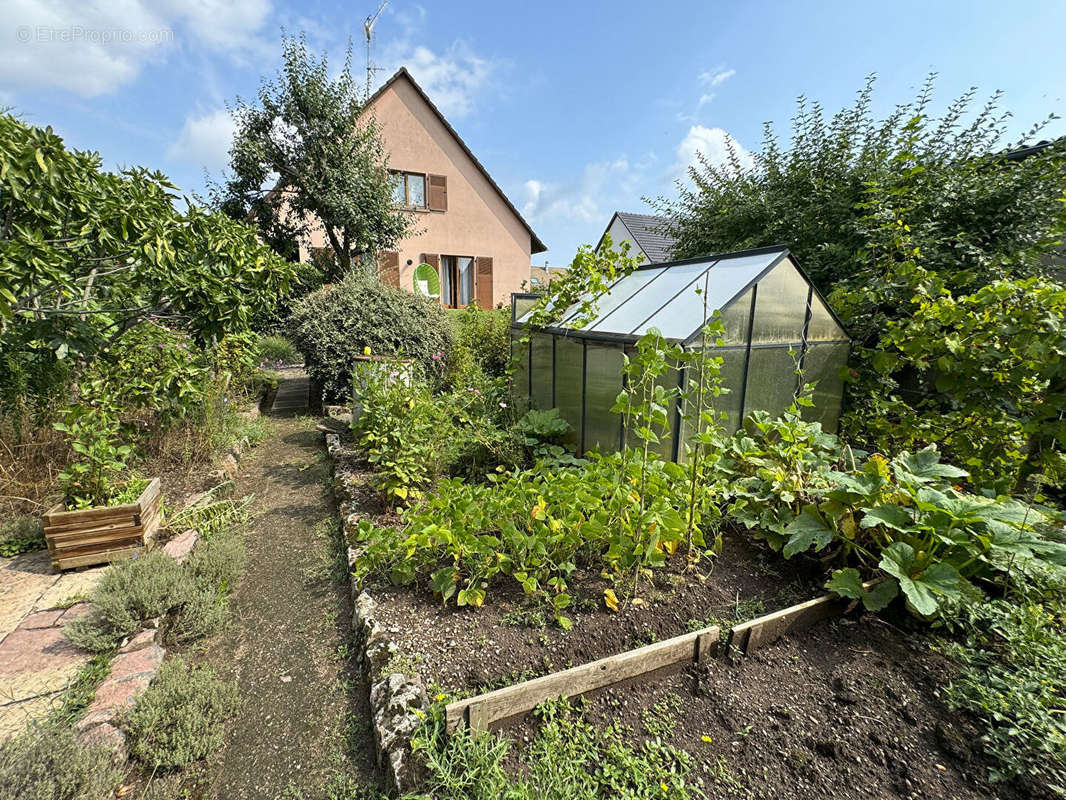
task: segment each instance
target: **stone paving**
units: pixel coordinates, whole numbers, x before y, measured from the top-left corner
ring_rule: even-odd
[[[47,550],[0,560],[0,741],[21,730],[29,721],[45,716],[61,698],[63,691],[89,659],[89,654],[72,645],[61,632],[65,624],[88,610],[88,605],[76,601],[87,596],[99,581],[105,567],[62,573],[53,572]]]

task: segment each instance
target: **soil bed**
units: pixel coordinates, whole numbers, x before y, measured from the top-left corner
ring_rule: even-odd
[[[568,633],[556,625],[544,604],[530,604],[517,584],[503,580],[492,584],[482,609],[443,607],[424,585],[398,587],[377,579],[364,586],[378,604],[375,615],[400,650],[390,671],[416,671],[431,690],[439,689],[459,696],[475,694],[622,652],[713,624],[725,627],[824,594],[817,570],[797,570],[800,560],[786,564],[776,557],[770,558],[741,534],[726,534],[721,555],[688,572],[682,555],[671,557],[666,566],[653,570],[654,586],[643,580],[636,595],[644,602],[636,606],[628,602],[631,592],[589,570],[579,570],[567,581],[574,601],[566,611],[574,626]],[[368,487],[355,498],[356,512],[382,525],[400,526],[399,518],[385,513]],[[624,604],[620,613],[609,612],[604,605],[604,589],[613,588]]]
[[[582,703],[587,721],[597,728],[620,722],[628,740],[636,744],[655,735],[694,755],[691,782],[702,780],[707,797],[818,799],[866,797],[875,798],[1051,798],[1050,790],[1035,785],[986,784],[987,764],[974,745],[981,731],[963,715],[950,713],[936,695],[936,687],[948,680],[951,664],[930,649],[931,637],[916,633],[904,634],[881,621],[869,617],[820,624],[734,662],[714,658],[706,667],[589,694]],[[533,738],[537,722],[528,716],[499,732],[517,742],[517,750]]]

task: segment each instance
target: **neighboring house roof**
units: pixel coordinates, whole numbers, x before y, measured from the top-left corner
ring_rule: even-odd
[[[562,278],[566,273],[566,268],[559,267],[548,270],[542,267],[536,266],[530,266],[530,282],[531,286],[544,286],[555,280]]]
[[[670,220],[665,217],[636,213],[615,212],[604,231],[604,236],[609,231],[616,218],[620,220],[638,246],[651,263],[669,262],[673,257],[672,251],[676,244],[676,238],[662,232]],[[604,240],[602,235],[596,249]]]
[[[545,252],[547,248],[524,219],[515,207],[455,130],[410,74],[405,67],[402,67],[368,98],[365,106],[369,106],[391,86],[402,78],[408,81],[438,118],[445,128],[449,132],[510,210],[529,233],[531,241],[531,254]]]

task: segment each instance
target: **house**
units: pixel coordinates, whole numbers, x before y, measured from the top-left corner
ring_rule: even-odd
[[[393,251],[380,254],[381,277],[388,283],[437,297],[445,307],[463,307],[476,299],[483,308],[510,302],[510,295],[530,279],[530,257],[547,249],[465,143],[404,67],[400,69],[367,100],[366,110],[375,118],[389,161],[396,203],[414,214],[413,233]],[[324,234],[316,232],[313,240],[301,246],[301,260],[306,260],[313,249],[326,247]]]
[[[629,255],[638,259],[639,264],[668,262],[673,259],[673,249],[677,240],[663,231],[669,220],[665,217],[635,213],[615,212],[597,245],[597,252],[603,243],[605,235],[609,234],[615,250],[624,240],[630,244]]]
[[[530,271],[528,289],[531,292],[538,292],[543,290],[548,284],[565,276],[567,271],[565,267],[550,268],[546,263],[543,267],[535,266],[531,266]]]

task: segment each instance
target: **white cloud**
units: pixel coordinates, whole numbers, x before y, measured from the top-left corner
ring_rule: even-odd
[[[679,178],[686,176],[689,167],[698,166],[700,154],[709,164],[720,166],[730,163],[728,154],[730,143],[735,150],[743,168],[750,167],[752,163],[751,154],[729,133],[718,127],[710,128],[700,125],[693,125],[676,148],[677,159],[674,169]]]
[[[699,78],[701,82],[715,88],[736,74],[736,69],[727,69],[721,66],[704,72],[700,74]]]
[[[183,160],[211,170],[223,169],[228,164],[228,154],[235,130],[235,123],[230,113],[225,109],[219,109],[200,115],[187,117],[178,138],[167,151],[169,157]]]
[[[654,153],[634,164],[624,157],[611,161],[593,162],[586,165],[582,171],[579,179],[570,183],[556,183],[528,180],[524,185],[523,215],[532,220],[543,220],[552,218],[603,223],[618,203],[636,203],[639,199],[639,187],[655,160]]]
[[[480,54],[465,40],[455,40],[443,50],[434,50],[422,43],[430,38],[427,34],[427,11],[421,6],[416,5],[391,15],[401,28],[398,36],[388,39],[389,27],[379,25],[375,30],[375,37],[381,36],[382,48],[379,56],[375,45],[374,59],[381,68],[377,81],[378,85],[402,66],[406,67],[413,77],[446,117],[457,118],[470,114],[484,94],[495,86],[493,79],[500,66],[499,62]]]
[[[66,89],[86,98],[110,93],[135,80],[146,64],[162,61],[178,48],[205,47],[238,61],[254,52],[263,52],[259,33],[271,12],[270,0],[168,0],[159,3],[148,0],[115,0],[103,4],[80,0],[2,0],[4,24],[0,39],[4,56],[0,61],[0,91],[15,94],[50,88]]]
[[[702,95],[699,100],[698,104],[698,108],[703,106],[710,102],[716,97],[716,93],[711,92]]]

